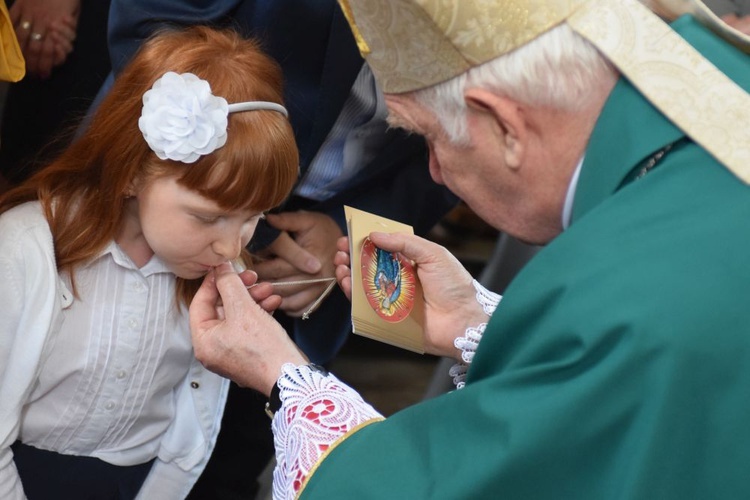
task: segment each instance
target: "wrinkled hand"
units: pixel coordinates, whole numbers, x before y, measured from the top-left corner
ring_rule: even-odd
[[[251,270],[244,270],[238,274],[246,289],[255,302],[262,308],[269,313],[273,313],[279,306],[281,302],[281,297],[276,294],[272,285],[262,282],[258,282],[257,274]],[[216,311],[219,318],[224,320],[223,304],[220,298],[216,305]]]
[[[348,299],[351,300],[351,264],[349,252],[349,239],[346,235],[337,240],[337,248],[338,250],[334,258],[334,263],[336,267],[335,272],[336,278],[340,288]]]
[[[735,15],[737,14],[728,14],[720,17],[721,19],[728,24],[742,33],[750,35],[750,15],[740,16]]]
[[[293,281],[333,277],[335,272],[334,257],[336,253],[336,240],[343,235],[340,229],[333,219],[322,213],[298,211],[279,214],[268,214],[267,223],[283,232],[268,248],[267,254],[262,255],[267,259],[255,266],[255,270],[262,281]],[[300,317],[321,294],[328,283],[275,287],[276,293],[282,296],[281,310],[293,317]]]
[[[27,73],[43,79],[49,77],[54,67],[63,64],[73,49],[73,42],[76,36],[77,25],[80,8],[80,0],[17,0],[9,10],[10,17],[15,29],[18,40],[25,59]]]
[[[371,240],[377,247],[390,252],[398,252],[414,263],[423,291],[425,303],[425,319],[424,324],[425,348],[428,353],[459,359],[460,353],[453,344],[454,339],[463,335],[468,327],[477,325],[489,319],[477,301],[472,277],[454,256],[445,248],[433,242],[417,236],[403,233],[389,233],[374,232],[369,235]],[[336,274],[339,285],[347,296],[351,297],[351,279],[347,238],[341,238],[338,242],[339,251],[335,259],[337,265]]]
[[[268,395],[280,374],[281,367],[286,361],[299,365],[307,362],[281,326],[248,293],[246,287],[249,281],[245,272],[241,278],[229,263],[217,267],[207,275],[190,305],[189,312],[193,344],[196,357],[207,369],[232,380],[244,387],[249,387]],[[250,290],[262,295],[261,285]]]

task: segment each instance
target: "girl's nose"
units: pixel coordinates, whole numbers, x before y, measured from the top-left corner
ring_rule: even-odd
[[[242,239],[241,235],[233,232],[232,234],[227,234],[215,240],[212,245],[213,251],[217,254],[228,260],[236,259],[239,256],[242,249]]]

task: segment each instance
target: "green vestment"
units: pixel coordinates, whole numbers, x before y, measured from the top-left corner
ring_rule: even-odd
[[[594,130],[581,171],[570,228],[539,252],[509,286],[482,339],[465,388],[417,405],[354,433],[332,451],[311,477],[301,498],[350,499],[622,499],[750,499],[750,190],[652,107],[628,82],[621,79],[608,100]],[[747,91],[750,86],[750,60],[698,25],[693,19],[685,16],[672,25],[696,48]],[[645,160],[672,142],[675,147],[644,177],[635,179]]]

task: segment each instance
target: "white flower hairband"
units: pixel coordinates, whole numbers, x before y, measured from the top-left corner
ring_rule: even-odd
[[[255,110],[273,110],[288,116],[287,110],[279,104],[265,101],[253,101],[230,104],[223,98],[213,95],[208,82],[191,73],[178,74],[174,72],[166,72],[143,96],[143,106],[138,125],[147,143],[161,160],[169,159],[189,163],[195,162],[200,156],[212,153],[226,143],[227,135],[228,113]]]

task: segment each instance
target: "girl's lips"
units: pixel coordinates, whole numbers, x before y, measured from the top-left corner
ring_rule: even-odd
[[[206,270],[210,270],[228,261],[222,261],[217,263],[209,265],[203,264],[197,264]]]

